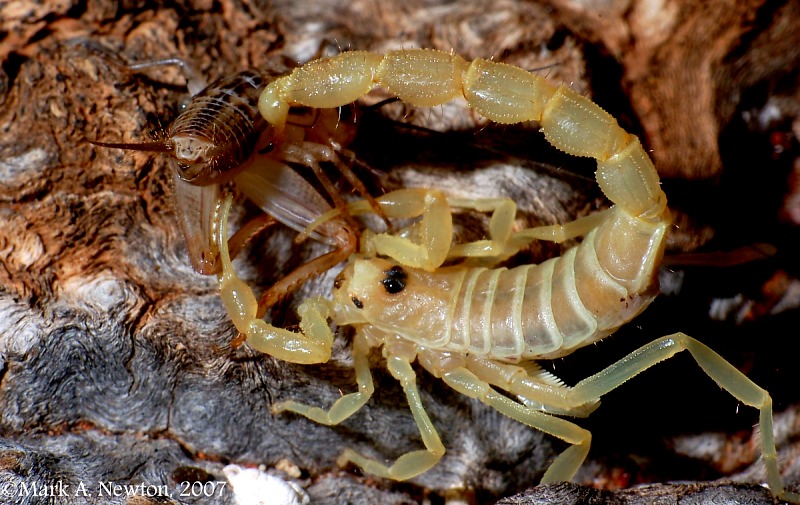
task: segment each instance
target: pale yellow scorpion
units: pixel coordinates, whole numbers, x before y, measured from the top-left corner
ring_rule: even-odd
[[[353,353],[358,391],[344,395],[327,410],[289,400],[274,404],[273,413],[291,411],[328,426],[341,423],[366,403],[375,390],[368,365],[369,348],[381,346],[389,370],[403,387],[426,448],[405,454],[389,466],[347,448],[338,463],[354,463],[369,473],[396,480],[407,480],[433,467],[446,451],[422,404],[411,365],[414,361],[457,391],[478,400],[519,421],[573,444],[552,462],[541,482],[569,481],[586,458],[592,434],[559,415],[588,416],[603,395],[653,365],[686,349],[712,379],[743,403],[760,410],[761,450],[769,487],[775,496],[798,503],[800,496],[784,489],[778,468],[770,395],[705,345],[681,332],[655,340],[600,372],[569,387],[531,363],[563,356],[609,335],[646,308],[657,294],[656,270],[662,259],[670,215],[657,172],[637,137],[625,132],[608,112],[565,86],[553,87],[544,78],[516,67],[479,58],[471,62],[441,51],[410,49],[378,54],[356,51],[308,63],[268,83],[259,96],[259,111],[278,130],[286,123],[290,107],[336,108],[354,101],[379,84],[413,106],[433,106],[461,96],[484,117],[501,124],[536,120],[548,141],[565,153],[597,159],[596,180],[614,207],[572,223],[513,232],[515,205],[510,200],[449,201],[439,191],[403,190],[378,198],[388,217],[421,217],[418,223],[400,233],[365,233],[360,253],[352,255],[335,283],[332,300],[308,299],[299,307],[301,333],[275,327],[260,319],[254,292],[234,274],[228,252],[226,226],[229,201],[218,212],[216,241],[221,257],[220,292],[235,326],[255,349],[295,363],[322,363],[329,359],[334,336],[327,321],[355,327]],[[538,264],[506,269],[495,265],[532,239],[560,240],[581,235],[584,240],[562,256]],[[493,211],[489,240],[452,245],[451,206]],[[441,266],[447,258],[465,257],[464,262]],[[351,212],[365,211],[357,204],[350,207]],[[468,266],[479,259],[485,266]],[[519,398],[517,402],[495,388]]]

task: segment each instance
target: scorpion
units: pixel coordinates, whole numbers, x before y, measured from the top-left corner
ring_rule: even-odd
[[[340,117],[329,110],[320,110],[310,125],[303,123],[302,111],[291,112],[296,119],[273,125],[267,123],[258,110],[258,98],[266,86],[277,77],[288,73],[289,67],[275,57],[262,71],[248,70],[222,77],[208,84],[185,60],[170,58],[125,66],[131,71],[166,65],[177,66],[184,72],[192,99],[169,128],[164,138],[147,143],[115,143],[90,140],[92,144],[103,147],[166,153],[171,155],[174,206],[194,270],[202,274],[211,275],[219,271],[218,248],[213,239],[213,216],[223,197],[223,186],[230,181],[265,213],[246,224],[229,240],[233,257],[252,236],[277,221],[315,240],[331,246],[333,250],[311,260],[275,283],[263,295],[259,303],[259,314],[263,316],[271,305],[294,289],[304,280],[327,270],[346,259],[357,248],[353,224],[346,213],[340,213],[343,218],[330,220],[308,233],[303,232],[315,218],[331,210],[331,205],[320,192],[287,163],[293,163],[311,168],[331,202],[341,210],[346,203],[319,164],[328,162],[339,170],[358,193],[371,202],[379,213],[383,213],[361,181],[337,155],[342,145],[334,138],[342,132]]]
[[[514,231],[515,203],[510,200],[453,200],[436,190],[401,190],[378,197],[379,205],[390,218],[418,218],[416,224],[399,232],[363,233],[359,252],[351,255],[335,282],[332,299],[309,298],[298,307],[300,332],[277,328],[259,318],[256,295],[234,272],[228,250],[227,225],[230,197],[217,209],[214,239],[220,253],[219,292],[234,325],[256,350],[296,363],[323,363],[329,359],[334,336],[327,320],[356,329],[352,346],[357,391],[343,395],[327,409],[290,400],[274,403],[272,413],[293,412],[324,425],[337,425],[362,408],[375,391],[368,360],[370,349],[380,347],[389,372],[401,384],[425,448],[411,451],[389,465],[346,448],[337,462],[342,466],[352,463],[370,474],[402,482],[433,468],[446,450],[420,399],[413,361],[463,395],[476,399],[507,416],[571,444],[544,471],[542,483],[570,480],[587,457],[592,433],[560,416],[588,416],[598,405],[600,398],[646,369],[685,350],[711,379],[741,402],[758,410],[762,458],[769,487],[775,497],[800,503],[800,495],[785,489],[779,472],[770,395],[707,346],[682,332],[659,338],[570,387],[535,363],[561,357],[607,336],[642,312],[658,294],[656,271],[662,260],[671,217],[656,169],[637,137],[626,132],[607,111],[564,85],[552,86],[541,76],[507,64],[481,59],[468,61],[456,55],[430,49],[407,49],[378,54],[355,51],[308,63],[268,83],[259,97],[259,111],[278,131],[286,125],[290,107],[333,108],[350,103],[380,84],[411,106],[433,106],[460,97],[487,119],[504,124],[536,120],[548,142],[568,154],[596,159],[596,180],[613,207],[569,223]],[[561,256],[537,264],[507,268],[497,265],[533,239],[560,240],[580,236],[584,239]],[[492,213],[488,240],[453,245],[452,209],[460,206]],[[367,210],[353,203],[346,211],[353,214]],[[331,217],[320,215],[317,225]]]

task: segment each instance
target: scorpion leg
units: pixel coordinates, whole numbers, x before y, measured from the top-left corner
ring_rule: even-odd
[[[449,259],[462,257],[471,258],[480,258],[481,266],[492,266],[508,258],[525,246],[528,242],[511,242],[512,235],[516,214],[516,204],[513,200],[505,198],[498,199],[447,199],[451,207],[463,208],[492,213],[489,225],[489,239],[479,240],[467,243],[453,245],[448,254]]]
[[[552,435],[573,445],[560,454],[552,463],[542,478],[542,483],[547,483],[570,480],[580,467],[588,453],[591,441],[591,433],[569,421],[532,409],[505,396],[496,391],[486,382],[464,367],[459,367],[443,373],[439,372],[444,382],[457,391],[469,397],[477,399],[507,416],[531,427]]]
[[[528,243],[534,240],[542,240],[560,243],[564,241],[586,235],[590,231],[606,219],[607,219],[610,208],[602,211],[596,212],[567,223],[542,226],[524,229],[514,233],[510,240]]]
[[[576,384],[569,393],[569,398],[576,404],[583,404],[598,398],[650,367],[686,349],[706,374],[738,400],[745,404],[758,409],[760,413],[759,426],[761,441],[762,457],[767,471],[767,482],[774,495],[788,501],[795,502],[800,501],[800,494],[787,491],[783,487],[777,463],[777,454],[773,433],[772,400],[768,392],[758,386],[718,354],[703,344],[683,333],[676,333],[658,339],[634,351],[614,364]]]
[[[421,217],[420,221],[396,233],[381,233],[371,236],[365,247],[367,254],[379,254],[390,257],[406,266],[432,271],[441,266],[445,259],[464,256],[505,258],[517,251],[506,252],[508,239],[511,235],[517,205],[509,199],[488,199],[482,200],[448,199],[441,191],[426,189],[401,189],[383,195],[376,199],[388,217],[404,219]],[[455,206],[493,212],[490,224],[490,239],[451,246],[453,229],[451,207]],[[366,202],[354,202],[348,206],[348,211],[354,215],[370,212]]]
[[[402,481],[412,478],[432,468],[441,458],[445,451],[444,447],[435,428],[423,407],[416,383],[416,375],[407,356],[391,355],[387,357],[387,366],[393,377],[399,381],[406,395],[413,416],[419,428],[422,439],[426,449],[409,452],[401,456],[390,466],[381,463],[374,459],[366,457],[350,449],[346,449],[338,460],[339,466],[344,466],[349,462],[359,466],[366,472],[380,477]]]
[[[220,296],[232,321],[241,334],[246,335],[246,340],[254,349],[289,362],[305,364],[323,363],[329,359],[333,342],[333,335],[327,323],[328,307],[322,300],[308,300],[298,308],[298,313],[301,317],[300,326],[302,332],[296,333],[270,325],[256,316],[258,305],[253,291],[238,277],[233,269],[227,245],[227,220],[232,200],[230,194],[221,205],[216,218],[216,239],[219,250],[222,270],[219,274]]]
[[[599,399],[590,400],[583,404],[576,404],[569,395],[571,389],[555,376],[535,365],[527,369],[519,366],[499,362],[491,359],[471,355],[466,357],[466,367],[480,379],[504,390],[520,396],[524,398],[523,403],[529,406],[537,406],[537,410],[577,417],[586,417],[599,406]]]
[[[583,235],[607,218],[607,211],[601,211],[568,223],[529,228],[514,232],[513,228],[516,215],[516,203],[506,198],[469,199],[457,198],[447,198],[438,191],[426,189],[401,189],[383,195],[376,200],[390,218],[406,218],[422,217],[422,221],[397,234],[383,233],[370,237],[367,253],[386,255],[406,265],[431,271],[439,267],[445,259],[464,258],[480,258],[484,266],[492,266],[510,257],[534,240],[544,240],[560,242]],[[489,228],[489,239],[453,245],[446,251],[445,247],[452,242],[452,221],[451,208],[461,208],[484,212],[492,212]],[[348,205],[348,212],[354,215],[370,212],[366,202],[358,201]]]
[[[556,412],[571,415],[584,415],[598,406],[599,398],[644,370],[687,349],[700,367],[716,382],[740,401],[759,410],[762,456],[766,467],[768,483],[776,495],[791,501],[800,500],[800,495],[784,491],[778,469],[772,422],[772,400],[767,392],[755,384],[711,349],[681,332],[654,341],[635,351],[611,366],[571,387],[548,384],[528,376],[518,367],[497,363],[491,360],[472,357],[468,357],[468,367],[477,377],[508,391],[522,396]],[[509,415],[507,411],[500,411]]]
[[[606,219],[607,211],[597,212],[568,223],[533,227],[514,232],[513,228],[516,215],[516,204],[512,199],[502,198],[498,199],[448,199],[451,207],[466,208],[484,212],[492,212],[489,228],[489,239],[454,245],[448,254],[448,258],[466,257],[471,258],[484,258],[491,261],[482,265],[491,267],[507,259],[535,240],[544,240],[558,243],[584,235]]]
[[[347,394],[341,397],[327,410],[317,407],[308,405],[292,400],[284,401],[274,404],[271,410],[274,415],[285,411],[292,412],[302,415],[318,423],[326,425],[336,425],[347,419],[364,406],[374,392],[374,385],[369,366],[368,355],[370,347],[366,337],[362,334],[356,334],[352,348],[358,392]]]

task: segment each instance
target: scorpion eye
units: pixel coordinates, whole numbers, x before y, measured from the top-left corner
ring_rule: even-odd
[[[396,294],[400,292],[405,288],[408,275],[401,266],[394,266],[384,272],[385,276],[381,283],[388,294]]]

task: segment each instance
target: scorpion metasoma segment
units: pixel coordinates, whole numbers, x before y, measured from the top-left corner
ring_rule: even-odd
[[[352,256],[334,285],[333,300],[309,299],[300,306],[301,334],[274,327],[257,318],[254,293],[234,273],[226,249],[227,204],[219,211],[217,241],[221,250],[220,293],[235,324],[254,348],[292,362],[321,363],[329,358],[334,337],[326,321],[355,327],[353,354],[358,391],[342,396],[327,410],[289,400],[274,404],[272,412],[292,411],[320,423],[335,426],[367,403],[374,390],[368,363],[369,348],[381,346],[389,371],[402,385],[426,448],[405,454],[389,466],[347,448],[338,463],[354,463],[373,475],[400,480],[412,478],[434,466],[445,450],[421,402],[411,364],[415,362],[459,392],[476,399],[521,422],[573,444],[550,465],[541,482],[569,481],[585,459],[590,445],[591,433],[558,415],[585,416],[597,407],[600,397],[649,367],[686,349],[709,376],[740,401],[759,410],[762,456],[771,490],[778,497],[798,502],[798,495],[784,490],[778,468],[769,394],[703,344],[681,332],[658,339],[570,388],[533,362],[563,356],[606,336],[644,310],[657,294],[656,271],[662,259],[670,216],[655,168],[636,137],[625,132],[611,116],[594,103],[565,86],[553,87],[541,77],[513,66],[482,60],[468,62],[457,56],[433,50],[399,50],[382,56],[358,51],[309,63],[268,84],[258,102],[265,119],[280,128],[291,105],[338,107],[356,99],[379,83],[411,105],[432,106],[461,95],[484,116],[498,122],[538,121],[547,140],[566,153],[597,159],[597,181],[613,205],[610,209],[567,224],[514,231],[515,203],[509,200],[451,200],[434,190],[399,190],[377,199],[389,218],[419,218],[415,225],[395,233],[364,232],[360,253]],[[540,264],[508,269],[496,266],[533,239],[561,240],[582,235],[583,241],[563,255]],[[492,212],[488,240],[452,245],[452,207],[463,207]],[[359,203],[349,206],[351,213],[369,210]],[[497,391],[496,387],[516,397],[519,402]]]

